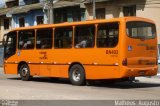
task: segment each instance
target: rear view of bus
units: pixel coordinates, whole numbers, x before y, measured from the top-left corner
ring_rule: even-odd
[[[121,58],[122,58],[122,70],[123,68],[122,75],[123,77],[127,77],[144,76],[153,76],[157,74],[158,67],[157,64],[157,43],[156,28],[154,22],[153,22],[150,20],[142,18],[126,18],[125,20],[125,24],[124,26],[126,30],[124,30],[123,35],[126,36],[124,40],[123,38],[123,54]]]

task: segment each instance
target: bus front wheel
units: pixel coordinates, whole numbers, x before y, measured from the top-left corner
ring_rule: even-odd
[[[29,68],[27,64],[22,64],[20,68],[20,72],[19,70],[20,74],[20,76],[23,81],[27,81],[31,80],[32,76],[30,76],[30,72]]]
[[[85,83],[85,73],[84,69],[81,65],[77,64],[73,65],[70,69],[69,74],[69,78],[72,84],[74,85],[78,85],[78,86],[86,84]]]

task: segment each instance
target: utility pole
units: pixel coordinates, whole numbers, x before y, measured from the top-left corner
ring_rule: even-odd
[[[47,19],[48,17],[47,22],[48,24],[52,24],[53,22],[53,9],[52,11],[53,7],[53,0],[45,0],[44,4],[42,4],[43,6],[43,11],[45,12],[46,9],[47,11]]]
[[[93,19],[96,19],[96,7],[95,0],[92,0],[93,10]]]
[[[48,11],[49,15],[48,13],[49,17],[49,24],[53,24],[53,0],[49,0],[49,13]]]
[[[60,0],[47,0],[46,6],[48,11],[47,14],[48,12],[48,22],[49,24],[53,24],[54,22],[54,4]]]

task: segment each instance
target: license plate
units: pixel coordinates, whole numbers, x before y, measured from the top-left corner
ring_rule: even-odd
[[[140,71],[139,74],[141,76],[145,75],[145,71]]]

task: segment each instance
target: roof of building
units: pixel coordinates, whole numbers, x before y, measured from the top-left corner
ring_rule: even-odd
[[[95,0],[95,2],[105,2],[112,1],[114,0]],[[93,0],[81,0],[81,3],[83,1],[85,3],[92,3]]]
[[[45,5],[46,4],[41,3],[37,3],[35,4],[27,5],[19,6],[8,8],[0,8],[0,16],[8,14],[14,14],[25,13],[31,10],[39,9],[43,9]],[[78,1],[61,1],[57,2],[54,6],[54,8],[58,8],[72,6],[80,5],[80,2]]]

